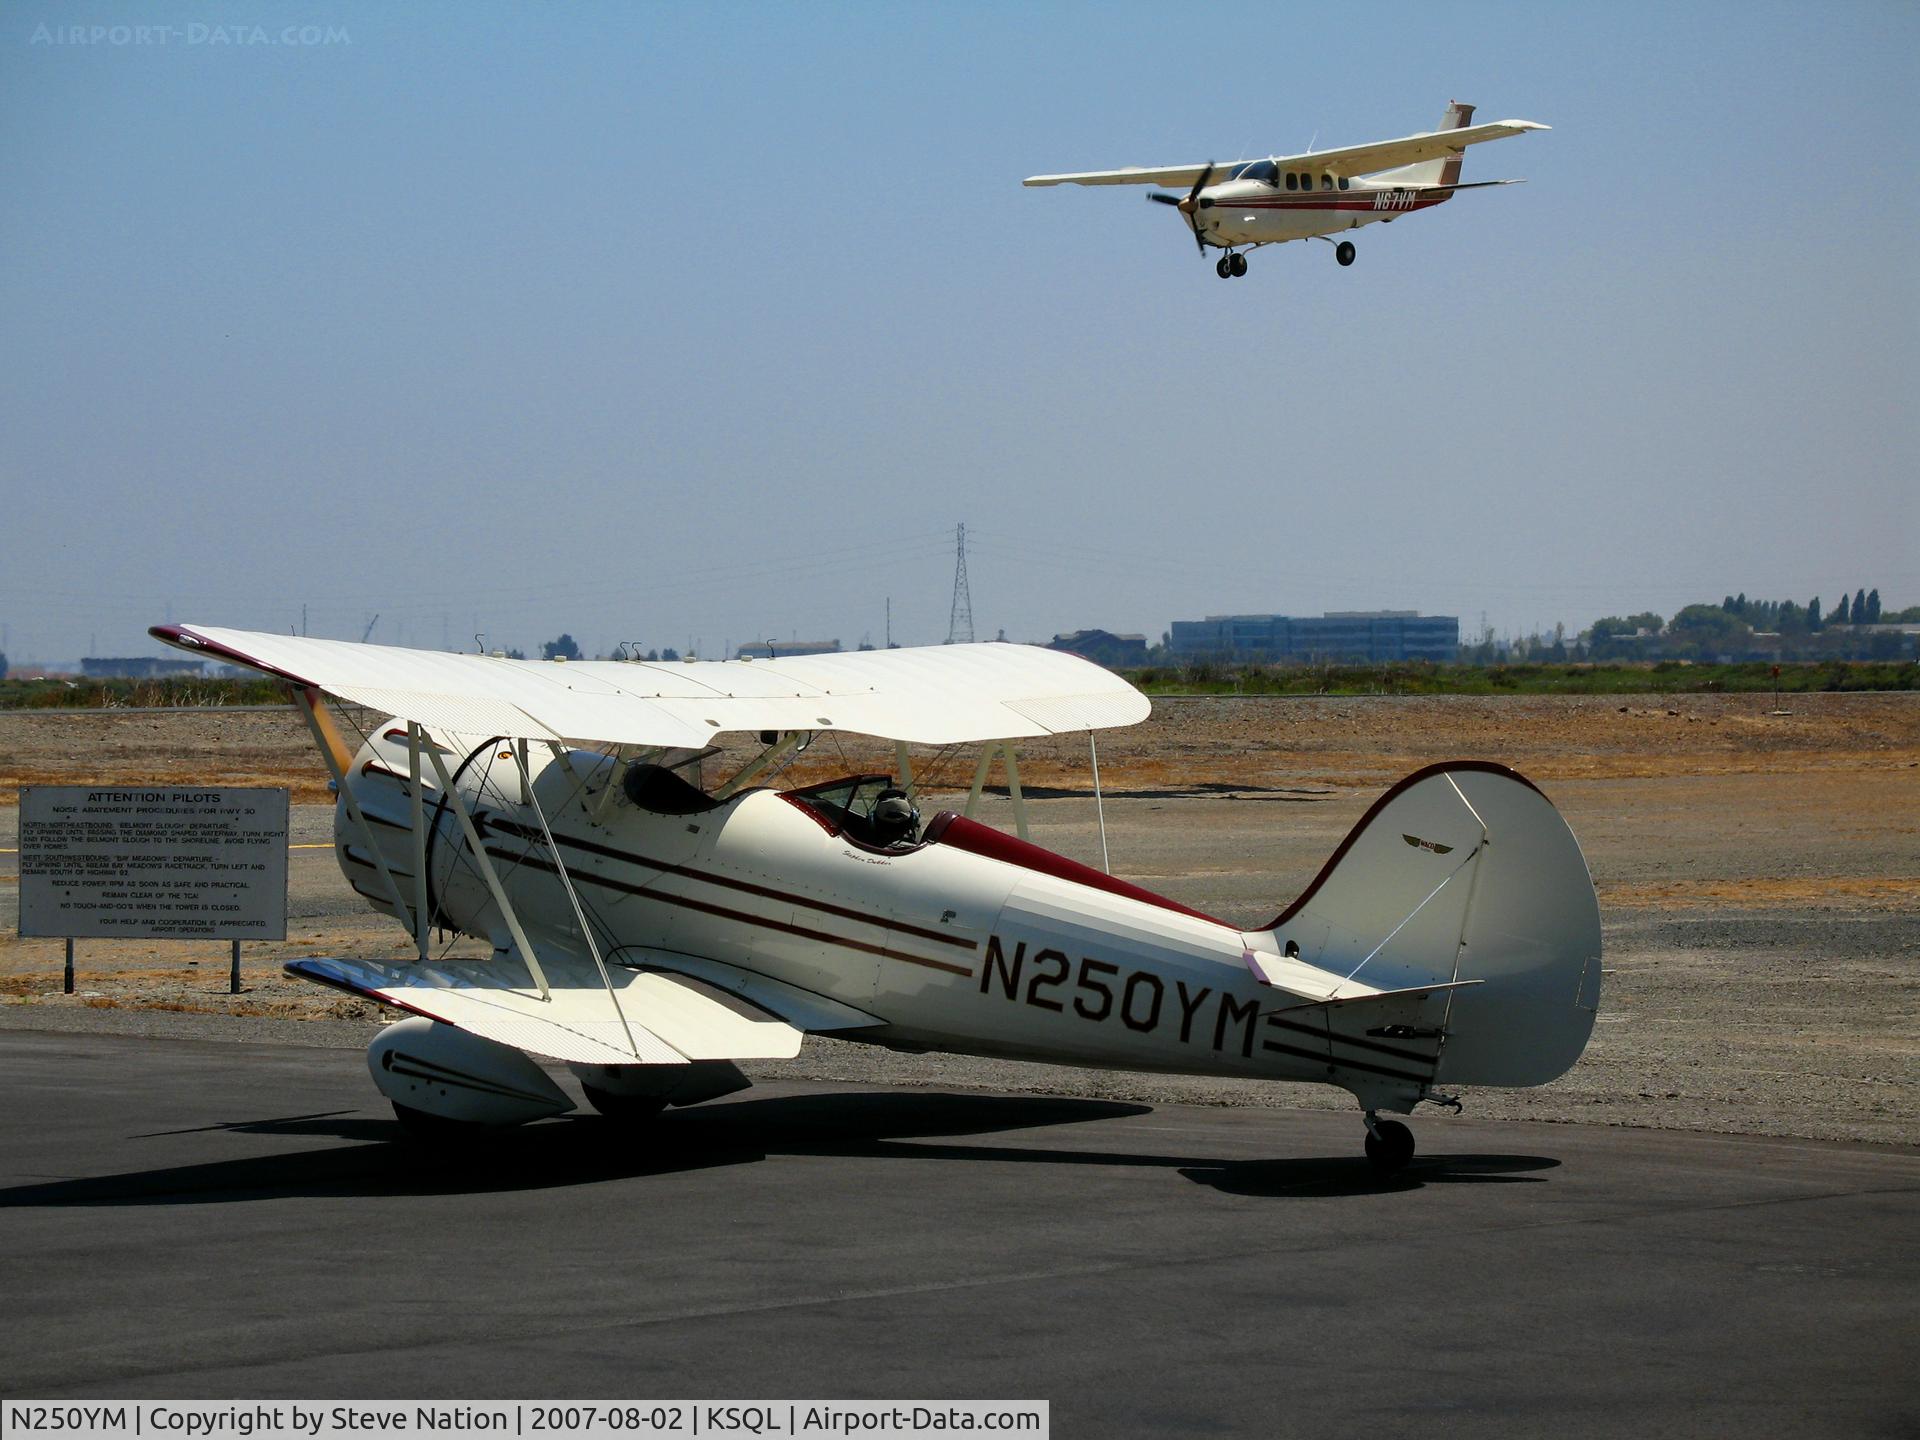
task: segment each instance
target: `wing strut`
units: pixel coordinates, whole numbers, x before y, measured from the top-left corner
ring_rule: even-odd
[[[1090,729],[1088,733],[1092,774],[1102,849],[1103,870],[1111,876],[1111,870],[1106,829],[1104,821],[1104,811],[1094,731]]]
[[[770,767],[807,746],[811,739],[811,731],[789,731],[767,748],[712,793],[712,799],[723,800],[730,798],[748,785]]]
[[[418,959],[424,965],[429,959],[430,908],[427,867],[420,728],[416,722],[407,721],[411,806],[411,840],[415,874],[415,934]]]
[[[1028,821],[1013,742],[1008,740],[1002,742],[1003,763],[1010,797],[1014,809],[1017,837],[1024,841],[1030,839]]]
[[[996,749],[1001,755],[1019,838],[1029,839],[1029,829],[1013,742],[1008,740],[988,742],[983,746],[963,813],[967,818],[972,818],[980,802]]]
[[[544,1001],[551,1001],[551,988],[532,946],[525,933],[478,834],[464,800],[450,778],[437,746],[429,748],[427,753],[444,793],[450,802],[481,875]]]
[[[539,821],[549,854],[611,1002],[636,1061],[640,1060],[641,1053],[599,949],[593,931],[579,899],[559,848],[555,842],[543,808],[531,781],[523,747],[515,750],[524,794]]]

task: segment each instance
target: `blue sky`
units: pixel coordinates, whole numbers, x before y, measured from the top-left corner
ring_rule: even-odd
[[[1089,625],[1159,635],[1169,620],[1220,612],[1412,607],[1516,632],[1738,592],[1803,600],[1877,585],[1888,605],[1920,603],[1915,375],[1920,353],[1919,163],[1910,99],[1920,85],[1920,10],[1910,4],[1236,7],[1197,30],[1191,8],[1167,6],[25,4],[0,4],[0,623],[14,661],[152,651],[145,626],[175,619],[317,633],[423,644],[533,645],[566,629],[593,651],[623,639],[712,652],[760,635],[883,639],[932,643],[946,636],[955,523],[966,521],[976,630],[1026,639]],[[1527,179],[1361,235],[1350,270],[1317,243],[1256,252],[1248,278],[1222,284],[1172,213],[1129,189],[1022,189],[1028,173],[1282,153],[1431,129],[1452,97],[1555,128],[1472,150],[1465,177]],[[69,27],[140,24],[152,34],[71,43]]]

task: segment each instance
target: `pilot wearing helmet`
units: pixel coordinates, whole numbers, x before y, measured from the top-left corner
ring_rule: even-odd
[[[911,844],[916,840],[920,816],[905,790],[889,786],[876,798],[869,818],[875,843],[883,847]]]

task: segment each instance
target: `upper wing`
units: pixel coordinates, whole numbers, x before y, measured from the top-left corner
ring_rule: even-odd
[[[1078,657],[1033,646],[993,643],[858,652],[768,660],[651,663],[523,661],[198,626],[158,626],[151,635],[199,655],[217,657],[425,725],[467,734],[655,746],[702,747],[721,731],[841,730],[911,743],[939,745],[1017,738],[1138,723],[1150,713],[1147,699],[1118,676]]]
[[[1190,188],[1208,168],[1206,163],[1158,168],[1130,167],[1116,170],[1033,176],[1024,180],[1023,184],[1030,187],[1050,186],[1062,184],[1097,185],[1152,184],[1184,188]],[[1213,167],[1216,177],[1224,178],[1238,162],[1216,163]]]
[[[1550,129],[1544,124],[1514,119],[1443,131],[1427,132],[1394,140],[1275,158],[1279,170],[1303,169],[1350,177],[1442,157],[1470,145],[1531,131]],[[1132,167],[1115,170],[1034,176],[1022,182],[1028,186],[1048,186],[1068,183],[1084,185],[1154,184],[1189,188],[1207,170],[1205,163],[1161,168]],[[1215,178],[1224,179],[1240,162],[1215,164]]]
[[[1426,132],[1399,139],[1275,158],[1277,167],[1282,173],[1292,168],[1352,177],[1447,156],[1470,145],[1551,127],[1526,120],[1505,120],[1450,130]]]

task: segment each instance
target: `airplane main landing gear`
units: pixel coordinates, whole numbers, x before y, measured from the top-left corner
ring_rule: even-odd
[[[1336,247],[1336,257],[1338,264],[1344,267],[1352,264],[1356,257],[1356,248],[1351,241],[1340,241]]]
[[[1216,263],[1216,274],[1223,279],[1244,276],[1248,268],[1245,256],[1234,252],[1229,252]]]
[[[621,1094],[582,1082],[582,1089],[586,1099],[599,1114],[608,1120],[624,1125],[639,1125],[655,1119],[666,1107],[667,1099],[658,1096]]]
[[[1378,1119],[1375,1112],[1367,1111],[1366,1118],[1367,1133],[1364,1146],[1366,1157],[1377,1173],[1383,1177],[1398,1173],[1411,1161],[1416,1145],[1409,1127],[1397,1121]]]

